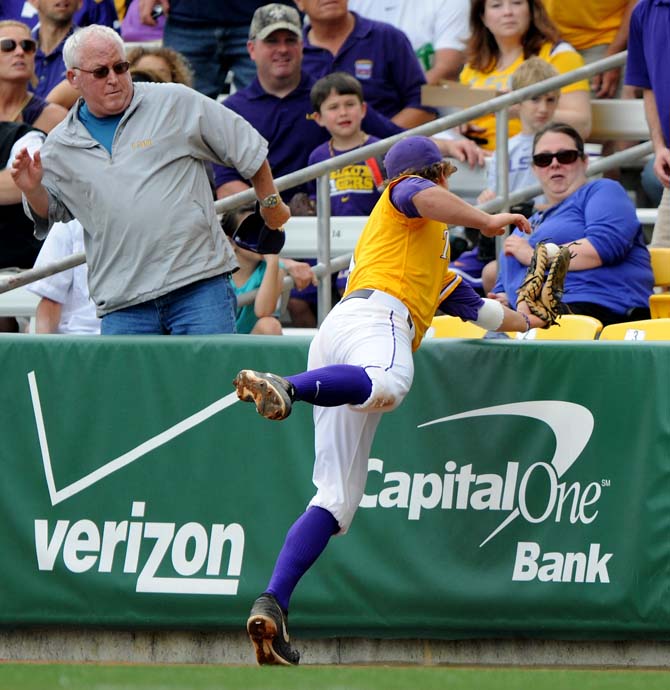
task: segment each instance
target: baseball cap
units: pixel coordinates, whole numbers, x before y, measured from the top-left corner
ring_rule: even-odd
[[[419,171],[431,165],[442,161],[443,157],[437,145],[431,139],[421,136],[410,136],[394,144],[388,151],[384,159],[384,164],[389,180],[406,171]]]
[[[292,32],[302,38],[302,29],[299,12],[294,8],[280,3],[271,3],[260,7],[255,11],[250,25],[249,36],[249,40],[263,40],[269,36],[273,31],[284,29]]]

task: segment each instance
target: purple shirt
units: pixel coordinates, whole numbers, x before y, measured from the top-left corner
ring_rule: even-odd
[[[666,146],[670,145],[670,87],[667,83],[668,66],[670,62],[670,0],[641,0],[634,9],[631,17],[628,44],[628,54],[625,75],[625,84],[652,90],[654,94],[661,126]]]
[[[347,38],[336,56],[326,49],[313,46],[308,40],[309,26],[304,29],[303,69],[317,79],[335,71],[343,71],[354,75],[362,84],[366,103],[390,119],[406,107],[420,108],[431,112],[436,112],[431,108],[421,106],[421,86],[426,83],[424,74],[407,36],[392,25],[367,19],[352,12],[356,22],[353,30]]]
[[[312,112],[310,92],[315,79],[303,71],[300,83],[287,97],[279,98],[264,91],[257,78],[247,87],[236,92],[225,100],[224,105],[240,115],[253,125],[269,143],[268,159],[275,179],[279,177],[306,167],[310,152],[329,138],[328,132],[308,117]],[[382,138],[402,132],[401,128],[369,108],[362,125],[366,131]],[[219,166],[214,166],[216,188],[229,181],[242,179],[236,169]],[[289,199],[297,192],[307,192],[307,185],[303,184],[281,193],[285,199]]]
[[[331,205],[331,216],[365,216],[369,215],[380,196],[375,179],[374,173],[364,160],[331,172],[329,181]],[[330,142],[325,142],[312,151],[307,164],[311,165],[341,154],[345,152],[333,148],[331,153]],[[310,196],[316,199],[316,181],[308,182]],[[366,139],[365,146],[380,140],[376,137],[370,136]],[[379,171],[383,178],[384,173],[380,162],[376,160]]]
[[[35,56],[35,72],[38,79],[38,83],[34,88],[29,87],[36,95],[46,98],[50,91],[63,80],[66,78],[66,70],[63,58],[63,46],[68,37],[73,33],[72,29],[65,38],[50,54],[46,55],[39,47],[39,26],[32,31],[33,36],[38,42],[38,47]]]
[[[74,14],[73,21],[74,26],[85,26],[91,24],[103,24],[118,30],[118,18],[114,0],[83,0],[82,7]],[[27,0],[0,0],[0,20],[13,19],[20,21],[28,25],[31,30],[37,25],[39,18],[34,6]]]

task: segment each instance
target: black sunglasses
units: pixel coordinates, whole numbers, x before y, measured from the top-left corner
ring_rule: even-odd
[[[93,75],[95,79],[104,79],[109,75],[110,67],[106,66],[102,66],[92,70],[88,70],[78,67],[73,68]],[[120,75],[125,74],[130,69],[130,63],[127,61],[122,61],[114,64],[111,68],[115,74]]]
[[[23,39],[19,41],[8,38],[0,39],[0,51],[7,53],[13,52],[16,48],[18,44],[25,53],[32,53],[36,51],[37,45],[36,41],[29,39]]]
[[[538,167],[544,168],[549,166],[555,157],[559,164],[565,165],[574,163],[582,155],[578,150],[572,149],[570,150],[560,150],[554,153],[546,152],[535,154],[532,158],[533,163]]]

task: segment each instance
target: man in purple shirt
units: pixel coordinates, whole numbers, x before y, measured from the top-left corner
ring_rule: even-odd
[[[299,14],[294,8],[275,3],[259,8],[255,14],[250,29],[248,45],[249,52],[257,67],[257,76],[248,87],[237,92],[225,100],[224,104],[250,122],[269,143],[268,158],[275,178],[306,167],[310,152],[329,138],[328,132],[313,121],[310,90],[316,80],[302,71],[302,29]],[[235,169],[215,165],[215,182],[219,199],[244,190],[249,186]],[[366,131],[382,138],[399,133],[404,130],[370,109],[364,123]],[[281,193],[289,203],[295,194],[307,192],[307,185],[301,185]]]
[[[625,77],[626,84],[642,88],[646,115],[655,152],[654,172],[666,190],[670,185],[670,87],[667,83],[667,69],[670,62],[670,0],[641,0],[635,8],[631,17],[628,46],[628,54]]]
[[[362,83],[366,102],[380,113],[405,129],[412,128],[436,118],[435,110],[421,106],[421,86],[426,83],[423,71],[407,37],[402,31],[388,24],[367,19],[348,10],[348,0],[335,0],[325,5],[316,0],[296,0],[296,5],[308,16],[309,24],[304,30],[304,70],[317,79],[335,71],[344,71],[353,75]]]

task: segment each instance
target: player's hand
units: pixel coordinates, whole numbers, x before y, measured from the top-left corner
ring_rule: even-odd
[[[270,208],[260,207],[260,212],[266,225],[270,228],[275,229],[282,228],[292,215],[289,208],[282,200],[278,205]]]
[[[482,234],[488,237],[493,237],[503,235],[506,231],[508,225],[514,225],[525,233],[530,234],[531,230],[530,224],[527,218],[521,214],[511,213],[501,213],[488,216],[487,226],[481,229]]]
[[[36,151],[33,159],[26,148],[22,148],[18,153],[12,163],[11,176],[18,189],[25,194],[29,194],[40,187],[43,175],[43,170],[39,151]]]

